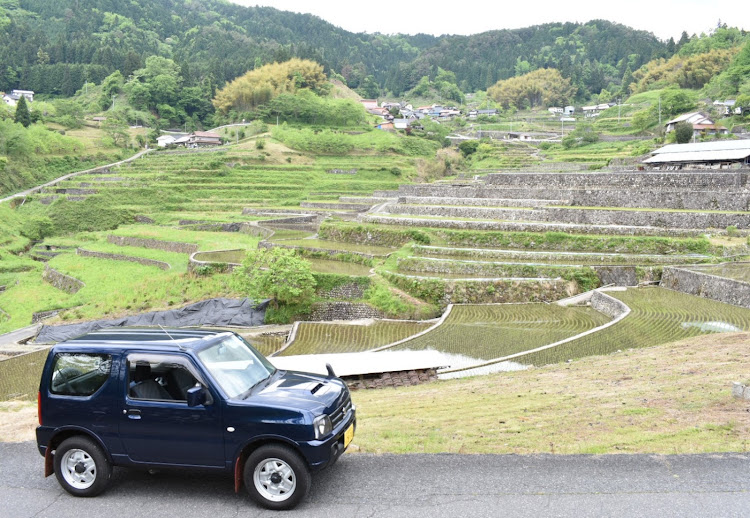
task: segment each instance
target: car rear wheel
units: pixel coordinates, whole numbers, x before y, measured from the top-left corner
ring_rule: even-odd
[[[278,445],[267,445],[257,449],[247,459],[244,470],[244,481],[246,488],[252,499],[262,506],[269,509],[278,510],[290,509],[296,506],[308,493],[311,481],[311,476],[304,460],[294,451],[284,446]]]
[[[74,496],[89,497],[98,495],[105,489],[110,478],[112,469],[110,464],[101,448],[92,440],[86,437],[76,436],[65,440],[57,447],[54,457],[54,465],[56,477],[61,486],[68,492]]]

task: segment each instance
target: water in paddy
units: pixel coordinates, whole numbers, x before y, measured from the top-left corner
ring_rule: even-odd
[[[716,265],[711,266],[690,268],[690,270],[711,275],[714,275],[731,279],[750,283],[750,263],[730,263],[726,264]]]

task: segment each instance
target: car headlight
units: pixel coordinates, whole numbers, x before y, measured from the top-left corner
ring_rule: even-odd
[[[330,419],[328,415],[323,415],[318,417],[314,420],[313,425],[315,433],[315,437],[318,441],[329,434],[332,430],[332,424]]]

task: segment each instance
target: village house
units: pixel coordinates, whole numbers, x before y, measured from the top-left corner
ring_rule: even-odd
[[[723,101],[719,101],[717,100],[713,102],[713,105],[717,107],[724,107],[724,115],[742,115],[743,110],[742,107],[736,107],[736,99],[728,99]]]
[[[615,104],[602,103],[597,105],[587,106],[583,106],[582,109],[585,117],[590,118],[597,117],[603,111],[608,109]]]
[[[13,89],[10,94],[1,93],[3,101],[9,106],[15,107],[22,96],[25,97],[27,102],[32,103],[34,95],[34,91],[26,90],[21,90]]]
[[[700,112],[691,112],[680,116],[667,122],[664,127],[667,134],[674,131],[676,125],[681,122],[686,122],[692,125],[694,137],[699,137],[705,135],[728,134],[727,128],[717,125],[706,115]]]
[[[196,147],[217,146],[222,145],[222,140],[219,134],[211,132],[195,132],[190,134],[187,141],[187,147],[196,148]]]

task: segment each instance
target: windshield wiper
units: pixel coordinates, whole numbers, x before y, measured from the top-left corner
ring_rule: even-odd
[[[271,377],[270,373],[269,375],[261,379],[248,388],[248,390],[243,393],[241,399],[246,399],[251,395],[255,388],[259,386],[262,383],[266,381],[271,378]]]

